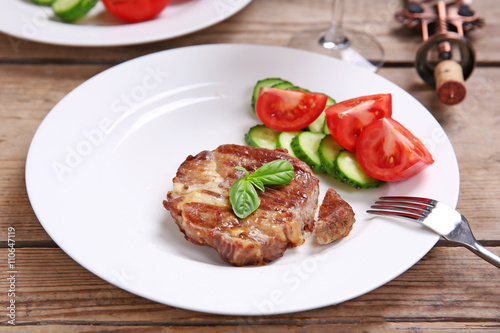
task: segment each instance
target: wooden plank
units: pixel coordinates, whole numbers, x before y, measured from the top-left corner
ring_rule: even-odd
[[[331,17],[330,12],[331,0],[254,0],[246,8],[225,21],[187,36],[159,42],[128,47],[90,48],[70,47],[40,44],[0,34],[0,60],[9,61],[51,61],[104,63],[116,63],[138,56],[162,50],[190,45],[213,43],[254,43],[272,45],[285,45],[293,34],[314,25],[329,23]],[[384,47],[388,63],[413,63],[418,48],[422,41],[420,32],[409,30],[396,21],[394,14],[402,8],[401,0],[378,1],[364,0],[353,0],[345,3],[345,27],[368,32],[376,36]],[[500,62],[500,37],[497,32],[500,28],[496,19],[500,14],[500,10],[494,0],[475,1],[473,7],[488,24],[482,29],[469,34],[478,51],[478,62]],[[27,22],[34,18],[26,17]]]
[[[394,331],[415,332],[500,331],[500,271],[465,249],[442,241],[412,268],[385,285],[371,292],[341,304],[304,312],[272,316],[220,316],[184,310],[153,302],[122,290],[98,278],[78,264],[56,246],[42,228],[30,206],[24,183],[24,166],[29,144],[39,124],[53,106],[80,83],[115,64],[142,55],[171,48],[208,43],[251,43],[284,46],[292,34],[310,26],[328,22],[331,0],[254,0],[247,8],[223,22],[188,36],[143,45],[103,48],[84,48],[47,45],[26,41],[0,34],[0,258],[0,289],[5,294],[0,299],[0,304],[5,310],[11,298],[16,300],[16,326],[7,328],[14,332],[202,332],[390,332]],[[461,173],[460,196],[458,208],[469,220],[476,235],[495,253],[500,254],[500,227],[496,214],[500,201],[499,158],[498,151],[500,115],[497,111],[500,100],[500,35],[500,7],[495,0],[474,1],[472,6],[486,21],[485,27],[468,35],[477,49],[478,66],[467,83],[468,96],[462,104],[451,107],[439,104],[432,89],[419,78],[413,66],[416,51],[422,41],[419,33],[405,28],[394,19],[394,13],[401,8],[401,0],[376,1],[368,0],[346,1],[345,26],[373,33],[384,46],[387,64],[379,73],[408,91],[428,108],[444,128],[455,149]],[[7,232],[10,226],[16,229],[15,285],[11,285],[9,279]],[[9,326],[5,315],[0,322],[0,326]],[[15,297],[8,296],[9,289],[15,287]]]
[[[33,333],[56,332],[63,332],[67,333],[76,332],[82,333],[87,332],[109,332],[132,333],[136,332],[151,333],[208,333],[212,332],[221,333],[254,333],[258,332],[283,333],[329,333],[333,332],[340,333],[365,332],[376,333],[399,332],[435,332],[444,333],[469,332],[498,331],[500,326],[496,324],[485,324],[473,322],[455,323],[448,323],[438,322],[434,323],[396,322],[398,323],[380,321],[357,323],[353,319],[353,323],[332,324],[328,323],[320,324],[312,324],[304,323],[292,325],[238,325],[190,326],[175,326],[163,325],[139,326],[117,325],[117,326],[85,324],[77,325],[58,325],[24,326],[13,327],[9,330],[15,333],[20,332]]]
[[[449,322],[461,325],[473,324],[498,325],[500,321],[500,288],[500,271],[463,248],[436,247],[412,268],[389,283],[367,294],[341,304],[315,310],[284,315],[247,317],[243,316],[222,316],[201,313],[179,309],[157,303],[138,297],[111,285],[87,271],[58,249],[36,248],[16,248],[15,266],[16,272],[15,288],[16,320],[17,325],[59,325],[63,324],[122,325],[137,325],[188,326],[206,326],[217,325],[223,322],[229,325],[273,325],[370,324],[375,320],[380,322],[419,323]],[[9,283],[4,277],[0,282],[0,290],[8,291]],[[0,264],[0,271],[8,272],[5,259]],[[7,249],[0,249],[0,256],[7,259]],[[3,296],[1,306],[6,306],[9,299]],[[489,248],[500,254],[497,248]]]
[[[477,237],[482,240],[500,239],[500,226],[497,222],[496,210],[500,205],[500,180],[490,175],[498,173],[498,152],[500,113],[496,112],[500,100],[500,68],[478,68],[466,83],[469,91],[465,101],[457,106],[444,106],[437,101],[433,89],[422,82],[413,68],[384,68],[379,73],[414,95],[440,122],[451,141],[457,154],[461,175],[461,190],[458,208],[469,220]],[[0,187],[0,241],[5,240],[5,229],[10,226],[15,227],[18,233],[18,237],[24,241],[51,241],[33,214],[26,193],[24,179],[24,168],[26,156],[31,139],[42,119],[57,102],[79,84],[110,66],[94,65],[81,66],[33,65],[2,65],[0,69],[4,75],[0,75],[0,84],[3,88],[0,97]],[[22,92],[30,91],[29,98]]]

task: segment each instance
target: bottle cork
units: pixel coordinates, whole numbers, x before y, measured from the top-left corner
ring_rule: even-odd
[[[434,71],[434,75],[436,82],[436,89],[439,100],[444,104],[453,105],[460,103],[465,97],[466,93],[465,80],[464,82],[463,71],[461,65],[455,61],[451,60],[444,60],[437,65]]]

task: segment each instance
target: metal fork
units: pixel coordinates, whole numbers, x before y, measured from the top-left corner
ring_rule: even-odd
[[[420,222],[424,225],[437,233],[447,240],[464,246],[480,257],[499,268],[500,268],[500,257],[483,247],[474,237],[466,218],[454,209],[436,200],[418,197],[398,196],[388,196],[379,198],[367,213],[385,216],[391,216],[404,218]]]

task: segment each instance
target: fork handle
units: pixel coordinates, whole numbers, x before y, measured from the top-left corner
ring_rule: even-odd
[[[492,264],[498,268],[500,268],[500,257],[496,255],[477,242],[474,242],[471,247],[466,247],[468,248],[477,255]]]

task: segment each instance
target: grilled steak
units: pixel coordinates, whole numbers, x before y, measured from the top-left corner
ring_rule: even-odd
[[[327,192],[318,213],[318,219],[307,225],[307,229],[312,231],[319,244],[328,244],[336,240],[347,236],[352,229],[352,227],[355,221],[354,213],[350,205],[344,201],[336,191],[330,188]]]
[[[209,246],[217,250],[223,260],[236,266],[253,265],[262,265],[273,261],[281,257],[287,248],[299,246],[304,243],[304,227],[313,222],[318,203],[319,181],[306,164],[283,151],[235,145],[223,145],[212,151],[204,151],[194,156],[189,156],[179,168],[173,182],[173,190],[168,193],[164,205],[170,213],[186,239],[196,244]],[[261,202],[260,207],[246,218],[240,219],[233,213],[229,200],[229,189],[236,180],[244,175],[243,171],[234,168],[241,165],[251,173],[266,163],[277,159],[285,159],[292,163],[295,171],[293,179],[289,184],[280,186],[266,186],[265,192],[258,191]]]

